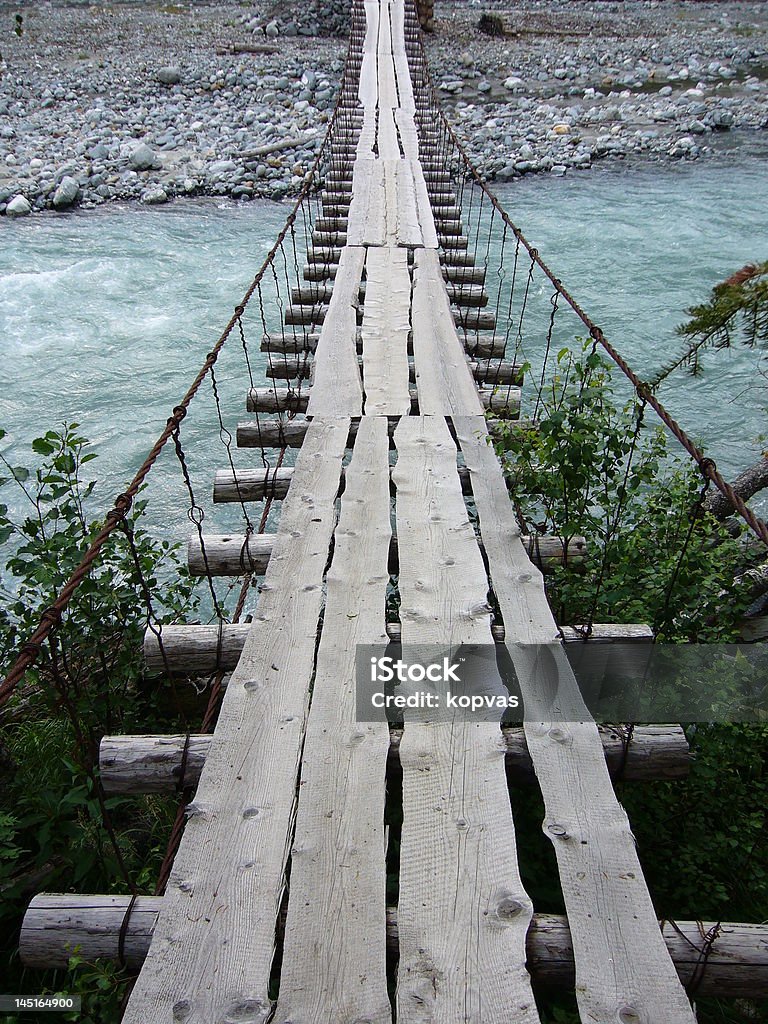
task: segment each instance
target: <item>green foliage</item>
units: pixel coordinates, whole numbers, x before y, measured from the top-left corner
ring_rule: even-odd
[[[124,526],[109,537],[91,573],[83,581],[33,669],[28,672],[0,718],[0,929],[7,944],[2,952],[6,991],[24,991],[24,974],[15,958],[18,928],[28,897],[40,889],[101,892],[124,891],[128,880],[151,892],[175,813],[172,799],[105,797],[98,783],[98,744],[104,733],[167,729],[168,718],[158,706],[142,670],[141,645],[147,618],[144,590],[152,592],[158,621],[175,621],[195,610],[196,598],[192,581],[178,563],[175,545],[153,539],[139,524],[145,503],[137,501]],[[13,501],[0,506],[0,539],[5,546],[1,583],[6,605],[0,621],[0,648],[9,668],[17,646],[35,629],[42,611],[52,604],[102,526],[89,517],[97,484],[83,475],[96,456],[74,423],[52,430],[31,442],[34,466],[13,466],[0,454],[6,472],[0,486],[17,488]],[[118,1021],[122,972],[112,966],[75,964],[72,971],[35,975],[27,991],[66,991],[84,996],[82,1022]]]
[[[737,341],[752,347],[768,340],[768,261],[756,264],[749,264],[713,289],[709,301],[685,310],[689,319],[677,328],[677,333],[686,340],[686,348],[671,364],[662,369],[652,382],[655,387],[681,365],[688,365],[693,373],[701,372],[701,354],[708,348],[721,349],[730,347]]]
[[[547,577],[549,596],[561,624],[582,624],[590,620],[606,622],[648,622],[664,640],[726,640],[734,636],[747,600],[722,594],[732,589],[734,573],[744,560],[741,545],[712,517],[699,510],[703,480],[689,459],[670,455],[664,428],[647,426],[642,408],[635,404],[617,405],[608,365],[592,350],[576,355],[568,348],[559,353],[550,395],[535,428],[521,429],[512,424],[503,425],[495,438],[512,494],[524,517],[535,531],[558,534],[568,544],[579,535],[588,538],[587,566],[572,561]]]
[[[746,602],[733,593],[733,577],[745,565],[745,549],[712,518],[698,513],[702,479],[686,460],[671,456],[664,433],[638,422],[638,407],[617,405],[608,366],[592,350],[576,353],[563,349],[535,430],[506,424],[494,435],[514,499],[527,522],[537,530],[587,538],[589,554],[585,568],[571,564],[546,577],[549,598],[562,623],[584,622],[590,614],[595,621],[648,622],[668,641],[725,642],[733,639]],[[629,815],[644,871],[660,917],[684,919],[765,921],[768,917],[768,727],[758,724],[706,725],[688,728],[694,759],[689,777],[675,782],[619,783],[617,792]],[[553,850],[539,828],[545,812],[539,791],[518,789],[511,794],[517,831],[527,839],[517,848],[523,881],[538,911],[562,913],[564,908]],[[725,1024],[768,1019],[768,1004],[697,999],[698,1019],[704,1024]],[[540,1010],[546,1024],[576,1024],[579,1017],[569,996],[542,994]],[[719,663],[714,669],[724,694],[738,691],[744,667],[737,657],[726,674]]]

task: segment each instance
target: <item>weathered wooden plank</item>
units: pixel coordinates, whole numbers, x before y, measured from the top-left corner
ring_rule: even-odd
[[[208,1024],[215,1020],[238,1019],[260,1024],[271,1016],[269,991],[277,917],[284,886],[289,837],[295,806],[297,777],[322,599],[322,583],[335,516],[334,506],[349,429],[349,419],[313,422],[296,463],[293,492],[284,505],[274,551],[245,650],[227,688],[214,737],[176,859],[146,963],[135,985],[123,1020],[128,1024],[166,1024],[174,1018],[189,1024]]]
[[[399,752],[403,771],[403,823],[400,858],[397,1018],[403,1024],[428,1021],[463,1021],[469,1024],[507,1024],[509,1020],[527,1024],[539,1021],[525,965],[525,937],[533,910],[522,885],[515,859],[515,835],[504,774],[503,744],[498,724],[466,721],[423,723],[407,720]],[[443,417],[401,418],[394,435],[399,457],[393,475],[397,487],[396,514],[399,543],[402,644],[431,644],[492,643],[487,595],[488,582],[456,474],[456,450]]]
[[[402,109],[397,109],[394,114],[396,125],[405,159],[410,160],[418,160],[419,149],[418,134],[412,112]],[[398,72],[398,82],[400,78],[400,72]]]
[[[455,326],[442,277],[437,252],[431,249],[420,249],[415,252],[412,311],[413,349],[420,415],[473,415],[481,412],[482,407],[470,368]]]
[[[399,246],[410,247],[418,247],[423,245],[423,235],[421,230],[417,205],[415,184],[410,162],[405,160],[398,160],[394,167],[396,178],[395,186],[396,190],[396,241]]]
[[[386,418],[365,416],[360,422],[342,499],[332,562],[327,575],[327,597],[303,755],[279,998],[274,1019],[278,1024],[300,1021],[311,1024],[348,1020],[387,1024],[392,1018],[386,981],[384,783],[390,734],[386,723],[358,723],[356,713],[355,674],[356,644],[386,644],[385,615],[390,540],[389,441]]]
[[[605,764],[597,728],[590,719],[558,640],[555,624],[545,596],[541,577],[524,552],[498,460],[487,441],[483,419],[456,417],[453,421],[470,475],[493,587],[506,626],[506,643],[513,660],[526,707],[526,737],[545,802],[545,832],[554,844],[576,959],[576,993],[583,1021],[693,1024],[694,1016],[662,940],[626,814],[615,796]],[[558,721],[538,721],[556,670],[560,683]],[[538,659],[532,648],[523,645],[548,645]]]
[[[400,160],[401,154],[394,114],[394,108],[391,106],[379,105],[379,113],[377,139],[378,152],[380,159],[388,161]],[[379,60],[387,60],[391,62],[392,58],[382,58],[380,55]]]
[[[353,175],[353,190],[348,219],[347,237],[349,246],[380,246],[386,243],[386,191],[384,179],[384,167],[380,160],[368,159],[358,159],[355,164]]]
[[[378,99],[377,72],[377,49],[379,26],[379,4],[375,2],[365,2],[366,27],[358,91],[358,96],[363,107],[375,107]]]
[[[366,263],[367,286],[362,328],[363,346],[363,371],[366,415],[382,415],[386,416],[409,415],[411,408],[411,399],[409,386],[408,339],[410,328],[410,305],[411,285],[405,250],[386,248],[369,248]]]
[[[331,298],[321,331],[314,359],[312,385],[306,415],[314,417],[347,415],[358,416],[362,414],[362,384],[356,349],[358,297],[365,258],[365,248],[346,246],[342,252]]]

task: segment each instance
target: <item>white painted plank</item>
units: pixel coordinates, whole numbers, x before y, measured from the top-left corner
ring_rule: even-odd
[[[542,576],[525,554],[498,460],[486,440],[486,426],[482,419],[456,417],[454,423],[471,480],[492,582],[504,621],[506,643],[515,666],[526,705],[526,717],[540,712],[548,682],[557,671],[563,691],[558,702],[567,720],[526,722],[525,734],[545,803],[545,831],[555,848],[576,960],[576,992],[582,1020],[603,1022],[632,1021],[641,1024],[693,1024],[694,1016],[661,936],[626,814],[614,795],[596,725],[589,720],[568,662],[556,641],[556,627],[544,594]],[[519,644],[549,644],[538,661]]]
[[[322,583],[335,516],[334,507],[350,420],[312,422],[297,460],[292,487],[282,509],[276,545],[245,649],[228,685],[217,726],[173,869],[148,955],[123,1019],[126,1024],[167,1024],[172,1020],[203,1024],[230,1018],[262,1024],[271,1012],[268,990],[273,958],[275,930],[284,885],[288,842],[295,806],[297,776],[322,600]]]
[[[403,1024],[462,1021],[468,1024],[536,1024],[538,1018],[526,968],[525,938],[533,911],[516,865],[514,828],[503,767],[501,732],[498,724],[461,721],[424,724],[408,719],[399,748],[403,774],[403,827],[401,840],[398,918],[399,950],[397,1020]],[[456,473],[456,450],[443,417],[402,417],[394,434],[399,458],[393,473],[400,558],[399,578],[404,655],[410,644],[490,643],[491,639],[487,577]]]
[[[314,417],[346,415],[359,416],[362,412],[362,384],[356,348],[358,298],[365,257],[365,248],[347,245],[342,249],[331,298],[322,326],[313,363],[313,379],[306,415]]]
[[[390,740],[388,724],[357,723],[355,697],[355,652],[357,644],[386,644],[385,611],[390,540],[389,445],[387,418],[368,415],[360,421],[342,499],[332,562],[327,577],[327,599],[303,754],[279,999],[275,1016],[276,1023],[326,1024],[330,1021],[364,1021],[374,1024],[390,1024],[392,1018],[386,979],[385,855],[384,808],[386,763]]]
[[[375,415],[394,416],[410,414],[411,405],[407,348],[410,325],[410,303],[411,285],[407,262],[407,253],[400,248],[368,248],[366,267],[367,282],[362,329],[363,370],[366,416]]]
[[[424,415],[482,415],[482,408],[475,383],[456,329],[443,280],[437,251],[430,249],[417,249],[415,253],[412,314],[413,352],[420,413]]]

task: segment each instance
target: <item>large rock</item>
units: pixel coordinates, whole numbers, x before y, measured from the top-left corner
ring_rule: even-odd
[[[21,217],[29,215],[32,209],[32,205],[24,196],[19,194],[14,197],[7,205],[6,210],[6,215],[10,217]]]
[[[157,165],[158,161],[157,155],[149,146],[144,143],[140,143],[131,153],[129,157],[129,163],[132,169],[139,171],[152,169]]]
[[[141,202],[147,205],[158,205],[168,202],[168,196],[163,187],[159,185],[154,185],[146,189],[142,194],[140,198]]]
[[[53,199],[53,206],[57,209],[63,209],[69,207],[77,201],[79,194],[79,184],[77,180],[70,176],[65,176],[61,181],[56,190]]]
[[[157,79],[162,83],[168,85],[178,84],[181,80],[182,77],[180,69],[176,67],[161,67],[157,73]]]

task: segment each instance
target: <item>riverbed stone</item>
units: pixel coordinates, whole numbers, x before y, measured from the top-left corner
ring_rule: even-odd
[[[59,209],[64,209],[73,205],[78,199],[80,192],[80,186],[78,181],[74,178],[70,176],[64,176],[56,189],[52,200],[54,208]]]
[[[132,150],[128,159],[131,168],[137,171],[149,170],[154,168],[158,162],[157,154],[145,143],[141,143]]]
[[[6,206],[6,216],[13,218],[18,218],[26,216],[30,214],[32,210],[32,205],[27,198],[22,195],[18,194],[9,201]]]

